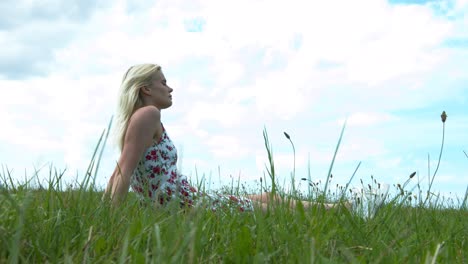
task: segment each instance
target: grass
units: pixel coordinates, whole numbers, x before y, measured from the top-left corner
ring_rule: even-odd
[[[94,187],[94,178],[99,165],[95,161],[101,141],[105,142],[102,136],[83,181],[75,187],[65,185],[61,179],[65,172],[50,168],[48,185],[32,187],[30,182],[13,183],[10,171],[4,167],[0,175],[4,185],[0,190],[0,263],[46,263],[266,263],[468,263],[468,211],[466,205],[467,195],[458,203],[428,193],[429,198],[422,196],[419,183],[413,183],[415,173],[411,174],[405,183],[394,185],[391,193],[375,214],[368,215],[359,210],[349,211],[340,207],[326,212],[322,206],[305,209],[299,203],[295,209],[288,206],[290,199],[303,198],[317,201],[328,200],[356,199],[356,206],[365,209],[367,205],[374,205],[381,186],[373,177],[368,185],[362,180],[362,191],[348,190],[348,185],[334,189],[310,182],[310,177],[301,179],[310,183],[310,191],[306,196],[298,192],[285,193],[276,182],[272,149],[265,129],[264,138],[270,162],[267,168],[267,176],[255,192],[270,188],[284,197],[283,201],[271,204],[266,213],[259,210],[251,213],[242,213],[230,210],[214,212],[200,208],[182,210],[174,204],[157,208],[141,206],[132,192],[118,210],[101,201],[102,191]],[[246,192],[239,187],[234,192]]]

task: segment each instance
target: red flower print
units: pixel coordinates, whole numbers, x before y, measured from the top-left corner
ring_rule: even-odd
[[[167,186],[166,191],[168,196],[171,196],[172,194],[172,190],[168,187]]]
[[[150,154],[153,156],[157,155],[156,154],[156,150],[152,150]]]
[[[159,175],[160,173],[161,175],[161,167],[159,166],[155,166],[157,167],[153,167],[153,173],[155,173]]]
[[[153,173],[151,173],[149,177],[153,179],[155,178],[155,174]]]
[[[139,193],[143,193],[143,189],[139,186],[132,186],[132,189],[137,192]]]
[[[180,205],[185,206],[191,207],[192,205],[193,207],[193,200],[188,197],[184,197],[183,199],[183,203]]]
[[[231,195],[230,194],[229,199],[234,202],[239,202],[239,200],[235,197]]]
[[[146,160],[151,160],[152,157],[149,155],[147,155],[146,158]]]
[[[189,207],[193,206],[193,200],[189,199],[188,199],[186,201]]]

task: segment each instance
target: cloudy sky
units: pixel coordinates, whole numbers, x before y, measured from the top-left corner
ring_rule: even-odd
[[[82,179],[100,136],[115,112],[120,80],[130,65],[148,62],[160,64],[174,92],[174,106],[162,113],[163,122],[179,151],[181,171],[195,181],[203,176],[215,185],[238,178],[253,186],[264,173],[267,157],[262,134],[266,127],[274,153],[274,159],[281,182],[289,182],[294,163],[292,147],[282,132],[289,133],[296,149],[296,180],[308,176],[308,166],[313,181],[325,180],[344,120],[348,120],[343,139],[333,170],[333,184],[347,182],[358,163],[362,163],[352,184],[359,185],[359,179],[369,182],[371,176],[390,184],[402,183],[415,170],[423,185],[427,185],[429,154],[431,174],[435,171],[442,138],[441,111],[448,113],[443,156],[434,184],[438,192],[463,196],[468,181],[468,140],[468,0],[410,0],[309,1],[241,0],[233,1],[211,0],[68,1],[50,0],[3,0],[0,4],[0,115],[2,122],[0,133],[0,162],[19,182],[34,175],[34,168],[42,168],[38,178],[47,179],[49,168],[66,169],[65,180]],[[108,141],[97,178],[97,185],[105,186],[118,158],[117,148]]]

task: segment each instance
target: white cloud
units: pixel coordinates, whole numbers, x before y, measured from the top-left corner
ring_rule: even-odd
[[[244,73],[244,66],[241,64],[232,60],[230,61],[225,62],[227,63],[223,63],[223,66],[218,67],[214,70],[213,75],[217,77],[219,87],[225,87],[232,84],[237,82],[241,78]],[[221,89],[219,90],[215,89],[214,91],[220,91],[225,93],[225,89]],[[215,94],[211,93],[214,95],[221,95],[222,97],[222,94]]]
[[[399,120],[399,118],[393,115],[388,114],[384,113],[380,113],[374,112],[375,113],[363,112],[357,112],[348,117],[347,122],[347,126],[362,126],[377,125],[375,124],[391,121],[395,121]],[[344,119],[340,119],[337,123],[337,124],[342,125],[345,120]]]
[[[237,137],[222,135],[214,135],[209,137],[206,141],[207,146],[210,147],[210,151],[213,153],[216,158],[228,158],[232,159],[235,158],[244,157],[250,154],[250,152],[247,148]]]
[[[110,66],[152,57],[163,63],[173,64],[189,56],[209,56],[214,58],[212,78],[215,82],[212,94],[223,100],[222,94],[232,90],[244,91],[247,98],[253,98],[257,104],[257,111],[288,119],[307,108],[326,86],[323,73],[314,69],[314,65],[323,60],[337,63],[338,69],[329,73],[328,78],[336,78],[335,82],[354,81],[376,84],[391,78],[431,69],[440,57],[435,55],[433,48],[450,33],[450,24],[446,21],[439,21],[432,17],[430,9],[426,7],[391,7],[384,1],[372,1],[364,3],[367,8],[372,8],[373,12],[369,12],[355,4],[347,6],[348,10],[344,13],[336,12],[334,3],[322,3],[312,8],[304,6],[304,2],[298,1],[293,5],[288,5],[296,12],[292,17],[280,2],[269,3],[268,12],[264,12],[265,17],[259,22],[255,7],[261,8],[265,2],[249,3],[249,8],[243,8],[243,1],[233,6],[215,3],[188,11],[170,7],[171,18],[165,17],[158,6],[151,10],[153,16],[142,16],[153,24],[162,18],[167,19],[167,28],[146,29],[138,18],[126,16],[124,8],[116,7],[105,13],[95,17],[93,22],[112,29],[101,35],[96,34],[97,40],[90,43],[86,34],[88,59],[99,60],[98,65]],[[270,52],[274,50],[285,52],[289,57],[285,70],[278,70],[270,73],[264,78],[258,78],[245,87],[241,85],[233,86],[231,81],[241,78],[243,73],[242,67],[230,53],[247,46],[255,46],[263,48]],[[207,26],[203,34],[182,33],[181,20],[195,13],[206,18]],[[297,53],[291,52],[289,41],[298,31],[303,38],[303,44]],[[142,31],[154,32],[143,36],[133,33],[135,27]],[[243,19],[239,20],[236,10],[243,11]],[[213,104],[209,102],[199,108],[209,108]],[[81,50],[83,43],[78,42],[75,46]],[[146,54],[148,50],[154,50],[151,57]],[[67,47],[67,52],[73,51],[74,46]],[[65,57],[66,61],[72,61],[74,57]],[[83,57],[78,50],[76,57]],[[108,15],[115,19],[107,21]],[[90,64],[83,61],[80,65]],[[282,16],[289,19],[277,19]],[[135,47],[130,49],[123,47]]]
[[[273,152],[273,159],[275,167],[280,170],[293,171],[294,167],[294,154],[290,153],[277,153]],[[257,169],[262,170],[265,168],[265,164],[269,168],[270,166],[267,154],[266,155],[266,150],[260,150],[256,152],[256,161]],[[295,167],[304,167],[307,163],[308,158],[307,154],[303,153],[296,153],[295,160]]]
[[[465,10],[465,12],[467,7],[468,9],[468,0],[456,0],[455,5],[455,9],[458,10]]]
[[[208,121],[212,120],[216,121],[225,127],[230,127],[240,125],[243,117],[245,117],[246,113],[246,109],[236,104],[230,103],[223,103],[213,102],[211,103],[194,103],[193,107],[189,113],[187,113],[186,120],[191,126],[195,128],[201,125],[203,121]]]

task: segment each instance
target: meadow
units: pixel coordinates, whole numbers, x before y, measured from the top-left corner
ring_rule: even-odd
[[[225,193],[246,194],[268,190],[285,197],[280,201],[270,203],[267,211],[241,212],[229,209],[214,211],[201,208],[180,208],[175,202],[164,207],[142,206],[131,191],[125,203],[117,209],[101,198],[103,193],[93,182],[102,152],[97,146],[88,170],[82,181],[74,185],[68,185],[61,180],[65,172],[49,167],[49,177],[47,185],[34,186],[28,182],[14,182],[10,170],[4,167],[0,174],[2,187],[0,191],[0,263],[251,263],[468,263],[468,219],[467,196],[457,201],[436,195],[432,185],[437,169],[429,179],[428,189],[424,191],[412,172],[405,183],[394,183],[387,196],[378,180],[372,178],[370,183],[360,180],[363,188],[359,190],[349,189],[349,184],[330,189],[330,178],[323,184],[311,183],[311,175],[296,180],[310,184],[310,192],[304,193],[294,190],[285,191],[277,182],[274,165],[274,155],[265,130],[264,132],[265,147],[270,160],[264,177],[257,189],[247,190],[237,183],[218,190]],[[327,211],[321,203],[332,201],[341,204],[345,201],[353,201],[353,208],[349,210],[341,205]],[[317,206],[305,209],[299,202],[294,208],[288,205],[294,199],[305,199],[318,202]],[[344,126],[335,151],[336,157],[344,130]],[[328,175],[331,176],[334,158]],[[203,182],[197,186],[203,190]]]

